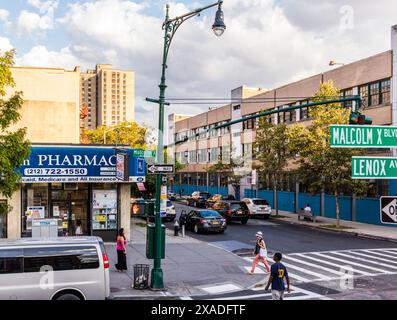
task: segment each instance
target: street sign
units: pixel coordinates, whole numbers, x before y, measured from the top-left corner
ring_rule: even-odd
[[[397,197],[381,197],[380,200],[380,211],[381,222],[384,224],[392,224],[396,225],[397,223]]]
[[[332,148],[386,148],[397,147],[397,126],[368,126],[346,125],[332,125],[330,128],[330,142]]]
[[[252,179],[251,183],[252,185],[256,185],[257,183],[257,170],[255,169],[256,170],[252,170],[252,176],[251,181]]]
[[[166,211],[167,207],[167,186],[161,186],[160,201],[160,217],[166,217],[167,213]]]
[[[153,164],[155,165],[149,165],[147,166],[147,170],[148,174],[173,174],[174,172],[174,165],[170,165],[166,164],[162,165],[157,165]]]
[[[148,150],[135,149],[134,151],[133,149],[133,156],[136,157],[152,158],[156,157],[156,151]]]
[[[352,157],[352,179],[397,179],[397,157]]]

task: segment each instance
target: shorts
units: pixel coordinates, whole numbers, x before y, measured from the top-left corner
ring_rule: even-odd
[[[272,300],[284,300],[284,291],[273,290],[271,291],[272,295]]]

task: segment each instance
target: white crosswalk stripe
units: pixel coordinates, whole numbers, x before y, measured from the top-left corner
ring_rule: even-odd
[[[305,283],[325,281],[339,280],[348,276],[359,277],[366,276],[370,277],[384,275],[397,274],[397,249],[390,248],[384,249],[362,249],[330,251],[298,253],[284,254],[282,262],[287,268],[290,278],[296,283]],[[255,274],[263,274],[264,266],[258,264],[257,268],[261,270]],[[253,258],[245,257],[246,261],[252,263]],[[267,261],[272,262],[268,256]],[[249,269],[248,265],[245,269]]]

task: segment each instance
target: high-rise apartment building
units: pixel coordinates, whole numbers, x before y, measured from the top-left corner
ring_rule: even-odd
[[[81,121],[81,127],[87,129],[94,129],[99,126],[104,125],[111,127],[127,121],[134,121],[135,113],[135,81],[134,72],[130,71],[125,71],[113,69],[112,65],[104,64],[98,64],[94,70],[89,70],[85,73],[81,73],[80,90],[81,108],[87,116]]]

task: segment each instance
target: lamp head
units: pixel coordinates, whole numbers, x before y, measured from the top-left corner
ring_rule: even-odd
[[[219,4],[218,9],[216,13],[215,21],[212,27],[213,30],[216,36],[221,37],[225,30],[226,30],[226,26],[224,22],[224,14],[222,10],[222,1],[220,1]]]

